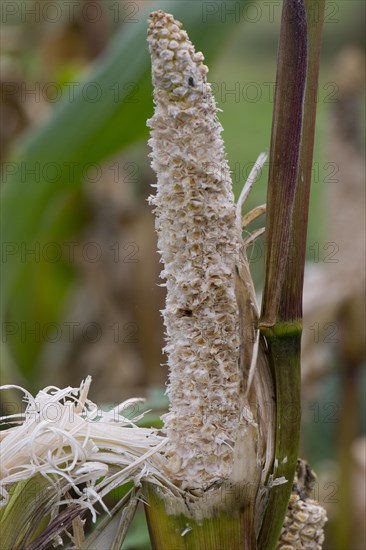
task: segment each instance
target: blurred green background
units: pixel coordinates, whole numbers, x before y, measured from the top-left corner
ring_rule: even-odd
[[[77,386],[87,374],[93,374],[92,398],[100,403],[112,403],[134,396],[148,396],[157,411],[167,406],[163,394],[167,374],[163,354],[163,327],[159,311],[164,305],[164,290],[158,287],[160,268],[151,210],[146,201],[155,178],[149,166],[146,120],[153,112],[149,59],[146,43],[146,21],[150,11],[163,8],[182,21],[197,49],[204,52],[218,106],[236,197],[260,152],[269,150],[281,2],[217,2],[169,1],[125,2],[114,0],[3,1],[2,5],[1,36],[1,163],[2,173],[1,206],[2,266],[1,303],[2,329],[1,384],[21,384],[34,392],[48,384]],[[364,197],[364,3],[354,0],[327,2],[319,91],[308,242],[308,265],[304,297],[304,388],[302,453],[319,475],[315,497],[328,509],[329,519],[325,549],[361,549],[364,540],[365,484],[364,366],[364,246],[365,224]],[[250,249],[252,271],[260,294],[263,277],[264,239]],[[268,168],[264,168],[248,202],[248,209],[265,202]],[[140,515],[125,548],[146,548],[146,530]],[[2,408],[7,411],[18,395],[7,393]]]

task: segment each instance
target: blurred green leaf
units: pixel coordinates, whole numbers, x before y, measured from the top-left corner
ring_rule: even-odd
[[[122,550],[151,550],[151,545],[149,533],[145,514],[143,508],[142,509],[138,509],[132,522],[124,542],[122,546]]]
[[[39,474],[29,479],[15,484],[11,489],[8,503],[0,509],[0,531],[2,535],[1,548],[11,548],[15,550],[24,547],[25,542],[29,544],[46,526],[49,520],[49,503],[52,499],[53,495],[49,480]]]
[[[3,278],[1,290],[1,319],[11,324],[5,325],[5,339],[22,371],[29,376],[45,340],[43,330],[47,323],[56,322],[60,317],[65,299],[73,281],[73,271],[65,261],[52,262],[42,254],[50,244],[63,243],[80,232],[88,213],[81,191],[86,170],[147,135],[146,120],[153,112],[152,91],[149,60],[146,42],[147,14],[156,9],[164,9],[183,21],[195,45],[203,51],[209,63],[213,55],[219,51],[224,39],[233,27],[236,17],[231,16],[223,17],[223,2],[192,2],[188,11],[186,2],[182,0],[160,2],[148,2],[144,11],[140,11],[136,23],[125,23],[106,51],[80,82],[70,83],[68,96],[56,107],[52,115],[42,124],[23,137],[16,146],[12,158],[5,164],[3,173],[1,231],[3,259]],[[226,2],[224,15],[233,8],[237,10],[239,2]],[[25,330],[36,329],[33,334],[22,333],[22,325]]]

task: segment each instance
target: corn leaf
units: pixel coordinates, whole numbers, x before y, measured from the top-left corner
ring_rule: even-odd
[[[1,231],[3,258],[3,276],[1,288],[1,316],[5,332],[3,343],[8,344],[12,354],[24,374],[35,377],[34,366],[47,336],[44,332],[49,322],[55,323],[61,318],[64,302],[74,280],[74,265],[68,258],[62,257],[54,261],[49,259],[61,243],[79,241],[78,235],[88,218],[88,211],[83,198],[82,186],[86,171],[91,164],[98,164],[147,135],[146,120],[152,113],[149,61],[146,43],[146,21],[150,12],[160,8],[172,12],[179,20],[183,17],[193,39],[209,59],[219,51],[223,41],[235,23],[235,17],[221,18],[222,2],[193,2],[189,9],[183,0],[148,2],[140,5],[137,21],[124,24],[105,52],[64,101],[57,106],[50,118],[22,138],[17,144],[5,166],[1,196]],[[238,7],[239,2],[228,2],[226,9]],[[97,101],[90,100],[93,90],[97,92]]]

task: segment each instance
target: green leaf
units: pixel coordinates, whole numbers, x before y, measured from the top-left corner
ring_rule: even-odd
[[[31,542],[33,538],[47,526],[49,520],[48,511],[49,513],[48,505],[54,494],[54,490],[51,485],[49,480],[40,475],[36,475],[28,480],[20,482],[14,485],[10,492],[8,503],[0,511],[0,520],[1,544],[2,548],[18,549],[23,548]]]
[[[50,118],[22,138],[16,146],[12,156],[4,166],[1,196],[1,231],[3,259],[3,278],[1,288],[1,321],[9,322],[5,340],[24,374],[31,372],[45,340],[42,330],[48,322],[57,322],[62,312],[62,306],[74,280],[74,267],[62,259],[52,264],[44,253],[51,244],[57,246],[69,240],[75,241],[87,218],[88,212],[82,193],[82,186],[87,170],[147,135],[146,120],[152,113],[150,66],[146,42],[146,22],[149,12],[162,7],[183,21],[196,45],[203,50],[208,60],[219,51],[223,41],[232,28],[236,17],[222,17],[222,2],[192,2],[188,11],[184,0],[171,0],[163,2],[147,2],[138,14],[137,22],[125,23],[105,52],[79,83],[69,87],[70,92],[55,109]],[[38,322],[42,337],[21,334],[22,322],[26,330],[34,328]],[[224,12],[238,8],[239,2],[227,2]]]

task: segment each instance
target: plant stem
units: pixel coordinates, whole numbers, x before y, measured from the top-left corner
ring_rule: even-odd
[[[306,248],[306,233],[308,222],[309,203],[312,172],[318,84],[321,45],[325,5],[325,0],[304,0],[306,13],[308,34],[307,39],[308,54],[307,59],[306,82],[299,166],[293,210],[293,225],[290,237],[289,256],[284,277],[286,281],[291,281],[280,305],[280,315],[284,320],[289,315],[296,319],[302,319],[302,297]]]
[[[283,7],[277,66],[276,87],[271,140],[269,181],[268,185],[266,233],[268,237],[266,260],[266,273],[261,316],[259,325],[262,335],[266,340],[275,389],[276,413],[275,457],[272,475],[274,480],[283,476],[286,482],[271,489],[258,540],[259,548],[265,550],[275,548],[280,534],[290,497],[297,459],[300,428],[300,360],[301,320],[298,316],[297,304],[301,302],[302,292],[293,277],[299,275],[298,269],[288,277],[288,266],[292,267],[293,231],[297,221],[294,217],[299,168],[304,97],[305,91],[307,60],[307,22],[303,1],[284,0]],[[301,226],[296,233],[297,238],[306,240],[306,227]]]
[[[267,340],[269,361],[274,378],[277,402],[276,417],[276,433],[275,462],[272,475],[274,480],[283,477],[288,481],[285,483],[273,486],[271,490],[258,542],[258,548],[265,550],[274,548],[280,534],[291,493],[298,453],[301,413],[301,402],[300,389],[301,385],[300,358],[301,325],[295,323],[291,325],[276,324],[275,327],[262,330]]]
[[[285,476],[287,483],[272,487],[258,540],[258,548],[265,550],[275,548],[280,533],[290,496],[297,458],[301,420],[300,391],[301,382],[300,361],[302,322],[302,296],[312,159],[313,151],[319,60],[325,2],[285,0],[283,6],[271,143],[270,166],[267,205],[267,225],[268,245],[266,259],[266,274],[260,328],[261,332],[267,343],[276,396],[276,439],[273,478]]]

